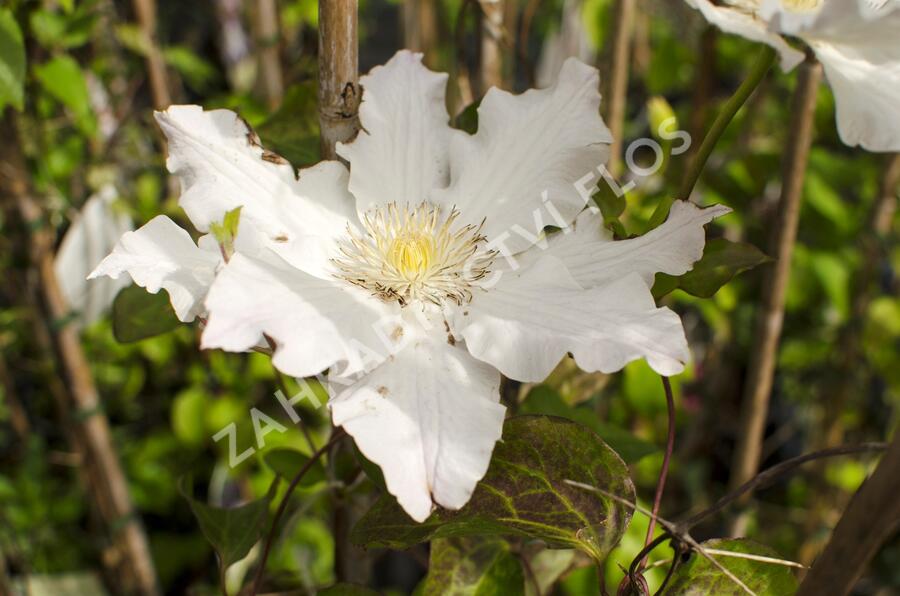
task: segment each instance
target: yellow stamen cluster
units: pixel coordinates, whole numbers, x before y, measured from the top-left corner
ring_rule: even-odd
[[[385,300],[396,300],[404,305],[417,300],[440,304],[447,299],[457,304],[470,301],[472,285],[485,276],[497,252],[483,250],[481,245],[487,240],[481,234],[481,226],[455,224],[459,214],[454,208],[447,216],[442,215],[440,207],[423,202],[415,207],[403,206],[393,203],[371,210],[363,217],[363,233],[348,228],[348,239],[340,244],[341,258],[332,260],[340,271],[340,277],[354,284],[367,289]]]

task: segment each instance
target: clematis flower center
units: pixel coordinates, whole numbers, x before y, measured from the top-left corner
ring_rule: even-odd
[[[782,5],[788,10],[794,12],[807,12],[817,10],[824,0],[782,0]]]
[[[440,305],[446,301],[462,304],[471,300],[473,285],[487,274],[497,252],[482,249],[486,239],[481,233],[481,225],[458,225],[459,212],[453,209],[446,215],[439,206],[424,202],[415,207],[403,206],[392,203],[370,210],[363,218],[363,231],[348,229],[348,237],[339,244],[340,257],[332,260],[339,270],[338,277],[368,290],[386,301],[396,300],[402,305],[417,301],[425,301]]]

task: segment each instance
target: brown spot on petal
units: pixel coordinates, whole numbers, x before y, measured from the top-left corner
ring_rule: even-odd
[[[384,397],[386,397],[389,391],[388,391],[387,387],[383,386],[379,386],[377,389],[377,393]]]
[[[265,161],[279,165],[285,165],[289,163],[285,158],[271,151],[264,149],[261,158]]]
[[[397,342],[403,337],[404,331],[402,326],[397,326],[392,332],[390,336],[391,340]]]

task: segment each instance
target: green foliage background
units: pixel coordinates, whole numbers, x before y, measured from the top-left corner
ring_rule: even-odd
[[[278,384],[266,356],[199,352],[197,327],[158,325],[167,332],[133,343],[119,343],[110,317],[84,330],[83,339],[138,510],[144,520],[161,583],[167,593],[215,593],[218,582],[214,550],[179,488],[179,478],[194,478],[195,507],[230,506],[266,497],[280,472],[276,450],[311,454],[306,440],[272,398]],[[884,158],[844,147],[836,136],[833,97],[823,85],[816,114],[815,144],[810,158],[765,451],[768,464],[826,445],[828,432],[837,432],[848,442],[885,439],[895,426],[900,396],[900,305],[896,298],[900,250],[894,241],[882,247],[875,278],[865,285],[858,280]],[[121,196],[114,206],[141,224],[161,212],[184,222],[166,173],[160,135],[154,126],[144,58],[148,49],[129,3],[107,0],[11,1],[0,6],[0,106],[6,119],[16,117],[34,191],[43,198],[48,224],[60,239],[88,196],[110,182]],[[21,298],[27,285],[25,231],[5,208],[0,219],[0,347],[10,381],[0,392],[0,551],[13,574],[66,575],[99,570],[102,548],[53,400],[54,359],[34,333],[34,308]],[[760,284],[760,267],[732,279],[706,300],[683,291],[698,280],[658,280],[657,293],[683,316],[695,359],[689,371],[674,380],[678,411],[678,441],[662,515],[673,516],[711,504],[725,490]],[[253,78],[225,72],[218,52],[217,21],[212,4],[159,1],[159,36],[177,102],[239,110],[270,147],[301,167],[318,160],[315,102],[315,1],[287,0],[279,3],[282,31],[281,56],[288,88],[280,108],[270,111]],[[665,402],[658,376],[641,360],[615,375],[583,374],[566,359],[545,383],[523,388],[510,408],[520,414],[546,414],[577,421],[605,440],[628,464],[641,504],[652,499],[666,428]],[[704,202],[730,205],[735,213],[709,227],[711,236],[764,248],[777,191],[793,76],[776,70],[729,127],[699,184]],[[583,554],[535,547],[526,537],[479,539],[444,536],[430,545],[432,568],[463,594],[486,594],[532,590],[524,568],[558,580],[557,594],[597,593],[597,573]],[[633,59],[625,138],[652,136],[654,113],[663,97],[684,129],[691,121],[701,19],[681,5],[644,2],[640,24],[644,54]],[[749,536],[791,560],[811,561],[844,505],[871,468],[867,459],[837,459],[810,469],[758,495]],[[276,546],[269,569],[281,587],[320,588],[335,582],[329,478],[345,482],[344,497],[374,502],[379,486],[350,460],[300,486],[284,537]],[[686,157],[671,156],[662,175],[628,195],[626,202],[598,196],[609,225],[622,235],[644,232],[656,206],[676,188]],[[361,70],[382,62],[403,44],[398,2],[360,1]],[[405,554],[371,551],[374,588],[404,594],[423,578],[430,551],[420,544]],[[722,102],[744,77],[758,49],[751,43],[725,35],[718,36],[713,101]],[[256,443],[248,409],[255,406],[289,428],[265,435],[265,446],[232,471],[227,465],[227,442],[211,439],[220,429],[234,422],[241,450]],[[430,60],[433,69],[455,71],[459,54],[453,42],[460,1],[438,2],[441,26]],[[612,591],[643,542],[647,519],[637,514],[601,573]],[[866,580],[873,590],[900,585],[900,542],[882,550]],[[559,23],[561,0],[539,3],[527,50],[533,58]],[[606,43],[609,0],[585,0],[582,17],[596,47]],[[20,437],[11,424],[10,391],[24,404],[31,432]],[[302,414],[314,421],[313,438],[320,443],[329,433],[326,411],[307,408]],[[698,539],[723,535],[721,518],[698,528]],[[528,86],[519,68],[509,76],[516,91]],[[97,88],[105,89],[109,113],[98,113]],[[420,585],[421,594],[437,593],[434,574]],[[661,581],[665,566],[649,570],[651,589]],[[108,114],[119,122],[110,137],[102,131]],[[863,312],[853,311],[863,293],[871,298]],[[709,270],[722,283],[734,272]],[[671,555],[661,548],[651,562]],[[764,260],[743,254],[751,266]],[[139,318],[138,305],[125,310]]]

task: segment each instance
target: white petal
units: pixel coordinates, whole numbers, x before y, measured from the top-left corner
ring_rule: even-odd
[[[542,227],[567,225],[585,205],[588,195],[579,189],[575,182],[593,173],[608,159],[611,136],[599,115],[600,96],[598,92],[599,78],[596,70],[571,57],[565,62],[555,85],[549,89],[527,91],[517,96],[495,88],[489,89],[479,108],[479,128],[474,136],[456,130],[450,144],[451,185],[447,188],[435,191],[432,195],[434,202],[458,208],[462,218],[473,223],[486,222],[483,231],[489,240],[503,242],[510,253],[516,253],[534,243],[534,238]]]
[[[578,218],[572,232],[552,235],[546,252],[533,248],[527,254],[536,260],[543,254],[560,258],[579,285],[589,288],[620,279],[631,273],[637,273],[650,288],[657,272],[680,275],[690,270],[695,262],[702,257],[706,237],[704,226],[713,219],[730,212],[730,208],[720,205],[702,209],[687,201],[676,201],[672,206],[669,216],[663,224],[640,237],[614,241],[604,230],[601,215],[586,210]]]
[[[781,19],[780,24],[789,33],[801,36],[809,43],[824,66],[826,76],[835,96],[837,126],[842,141],[849,146],[859,145],[870,151],[900,151],[900,40],[900,3],[886,4],[879,10],[849,2],[828,2],[814,21],[798,24],[790,20]]]
[[[318,278],[297,269],[272,254],[265,260],[236,253],[219,273],[209,292],[206,302],[210,317],[203,333],[201,346],[239,352],[253,348],[264,333],[278,344],[272,363],[282,372],[297,377],[314,375],[337,364],[347,375],[376,364],[388,356],[385,337],[391,332],[385,328],[396,314],[397,304],[386,304],[344,281]]]
[[[451,324],[455,335],[463,337],[469,350],[474,356],[495,366],[507,377],[528,382],[541,381],[551,372],[566,353],[571,353],[582,371],[608,373],[618,371],[629,362],[642,357],[661,375],[679,374],[690,356],[679,316],[667,308],[657,308],[646,283],[636,274],[631,274],[597,288],[581,289],[568,273],[563,263],[554,257],[546,256],[519,275],[504,275],[496,286],[476,295],[468,306],[459,308]]]
[[[54,259],[54,270],[66,302],[71,309],[79,313],[78,320],[81,325],[88,325],[97,320],[111,304],[118,291],[129,284],[128,278],[86,280],[93,266],[112,251],[122,234],[134,229],[129,217],[114,210],[112,204],[118,195],[112,185],[104,187],[88,200],[66,233]]]
[[[415,205],[425,200],[433,188],[446,186],[448,179],[447,148],[450,131],[444,93],[449,75],[430,71],[422,65],[422,54],[402,50],[383,66],[376,67],[360,80],[363,92],[360,114],[362,130],[352,143],[338,145],[337,152],[351,163],[350,189],[357,199],[357,205],[360,212],[388,202]]]
[[[215,275],[215,269],[222,259],[217,249],[205,250],[195,245],[189,234],[166,216],[158,216],[137,230],[125,233],[121,238],[110,255],[105,258],[90,275],[89,280],[104,275],[116,279],[124,272],[129,273],[135,283],[155,294],[162,288],[168,292],[174,310],[180,321],[189,322],[203,312],[203,300]]]
[[[221,221],[227,211],[242,205],[241,220],[247,220],[271,242],[294,248],[283,248],[296,265],[314,272],[322,268],[321,255],[325,248],[315,248],[307,262],[299,263],[299,248],[318,243],[330,245],[335,237],[343,234],[348,223],[356,220],[352,195],[348,192],[346,167],[337,162],[324,162],[300,172],[299,179],[288,162],[262,148],[256,136],[238,115],[228,110],[203,111],[199,106],[171,106],[165,112],[156,112],[156,117],[169,142],[168,170],[181,178],[183,193],[179,202],[197,229],[207,232],[211,223]]]
[[[474,359],[462,348],[449,344],[442,324],[431,333],[418,333],[406,347],[368,375],[338,393],[331,406],[334,425],[342,427],[353,437],[363,454],[382,468],[388,490],[413,519],[424,522],[432,510],[432,499],[441,506],[451,509],[461,508],[469,499],[477,483],[486,473],[494,445],[501,435],[505,408],[499,404],[499,374],[494,368]]]
[[[782,70],[786,72],[797,66],[804,58],[803,52],[796,50],[785,41],[783,37],[769,30],[768,23],[760,17],[735,8],[715,5],[708,0],[685,0],[689,5],[700,11],[709,23],[714,25],[726,33],[736,34],[749,40],[764,43],[776,50],[780,56],[780,63]]]

